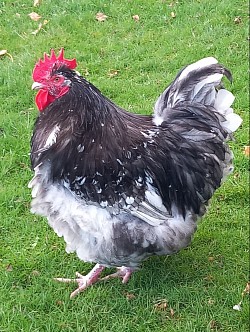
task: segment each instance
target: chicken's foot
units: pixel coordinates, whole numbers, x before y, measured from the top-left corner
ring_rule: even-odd
[[[75,282],[78,284],[78,288],[76,290],[71,293],[70,298],[74,297],[78,294],[83,291],[90,286],[99,281],[107,280],[113,278],[119,277],[122,278],[122,283],[127,283],[130,277],[134,270],[131,268],[122,266],[122,267],[117,268],[117,272],[106,276],[102,278],[100,278],[100,276],[101,272],[106,268],[100,264],[96,264],[92,270],[85,276],[82,275],[78,272],[76,272],[76,277],[78,277],[73,279],[67,278],[55,278],[53,279],[57,281],[66,283]]]
[[[72,298],[76,296],[79,293],[83,291],[87,288],[100,280],[99,277],[101,273],[104,269],[105,267],[99,264],[96,264],[92,270],[85,276],[81,275],[80,273],[76,272],[76,277],[78,277],[74,279],[66,278],[54,278],[54,280],[61,282],[69,283],[70,282],[74,282],[78,283],[78,288],[74,291],[71,293],[70,298]]]
[[[133,269],[128,267],[123,266],[118,268],[117,267],[117,272],[106,276],[100,279],[101,280],[107,280],[113,278],[119,277],[122,278],[122,283],[127,283],[129,281],[130,277],[134,270]]]

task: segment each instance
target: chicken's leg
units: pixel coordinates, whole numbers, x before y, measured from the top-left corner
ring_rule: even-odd
[[[122,283],[127,283],[129,281],[130,277],[134,270],[133,269],[128,267],[123,266],[118,268],[117,267],[117,272],[106,276],[107,277],[104,277],[100,280],[107,280],[111,278],[121,277],[122,279]]]
[[[65,278],[54,278],[54,280],[62,282],[66,282],[66,283],[70,282],[74,282],[78,283],[78,288],[74,291],[71,293],[70,298],[72,298],[76,296],[79,293],[83,291],[87,288],[95,283],[99,280],[100,280],[99,277],[101,273],[104,269],[105,267],[99,264],[96,264],[92,270],[85,276],[84,276],[77,272],[76,273],[77,278],[73,279]]]
[[[74,291],[71,293],[70,298],[74,297],[79,293],[83,291],[90,286],[97,282],[101,280],[107,280],[111,278],[120,277],[122,278],[122,283],[127,283],[130,277],[134,270],[132,268],[121,266],[123,267],[117,268],[117,272],[101,278],[100,277],[101,272],[103,271],[105,267],[99,264],[96,264],[92,270],[85,276],[84,276],[77,272],[76,273],[77,278],[73,279],[65,278],[54,278],[54,280],[67,283],[71,282],[75,282],[78,283],[78,288]]]

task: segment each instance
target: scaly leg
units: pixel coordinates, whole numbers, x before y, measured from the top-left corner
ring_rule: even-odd
[[[121,277],[122,279],[122,283],[124,283],[124,284],[128,282],[134,270],[133,269],[128,267],[123,266],[118,268],[117,267],[117,272],[109,275],[105,277],[101,278],[101,280],[107,280],[111,278]]]
[[[70,282],[74,282],[78,283],[78,288],[74,291],[71,293],[70,298],[74,297],[78,294],[83,291],[90,286],[97,282],[101,280],[107,280],[112,278],[121,277],[122,279],[122,283],[127,283],[130,277],[134,270],[132,268],[121,266],[123,267],[117,268],[117,272],[102,278],[100,278],[100,275],[102,271],[103,271],[105,267],[99,264],[96,264],[92,270],[85,276],[84,276],[77,272],[76,273],[77,278],[73,279],[65,278],[54,278],[54,280],[61,282],[69,283]]]
[[[95,283],[100,280],[99,277],[101,273],[104,269],[105,267],[99,264],[96,264],[92,270],[85,276],[84,276],[77,272],[76,273],[77,278],[73,279],[63,278],[55,278],[53,279],[57,281],[69,283],[70,282],[74,282],[78,283],[78,288],[74,291],[71,293],[70,298],[72,298],[76,296],[79,293],[83,291],[87,288]]]

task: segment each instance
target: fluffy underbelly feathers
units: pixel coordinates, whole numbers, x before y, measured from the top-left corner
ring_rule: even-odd
[[[76,252],[77,256],[83,261],[94,262],[107,266],[126,266],[136,268],[142,260],[151,255],[169,255],[177,252],[182,248],[187,246],[190,242],[192,236],[196,229],[195,217],[191,213],[187,213],[185,220],[173,210],[173,216],[166,215],[165,219],[154,225],[148,223],[144,221],[137,216],[133,215],[133,211],[123,211],[117,215],[113,215],[105,208],[96,203],[86,202],[73,193],[64,181],[52,183],[48,178],[49,171],[48,166],[39,165],[35,169],[35,175],[28,186],[32,189],[32,197],[31,212],[47,217],[49,225],[53,228],[57,235],[64,238],[67,252]]]

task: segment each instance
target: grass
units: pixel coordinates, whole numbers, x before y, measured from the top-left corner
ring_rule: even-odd
[[[0,57],[1,72],[0,77],[0,213],[1,217],[0,232],[0,328],[0,332],[33,331],[75,331],[153,331],[183,331],[187,332],[220,331],[244,332],[248,330],[248,299],[243,300],[242,311],[233,311],[232,306],[240,301],[242,292],[248,279],[248,161],[243,152],[244,145],[248,145],[247,3],[240,0],[223,0],[218,2],[206,0],[174,1],[167,0],[121,1],[82,0],[78,1],[43,0],[39,7],[34,9],[32,0],[9,0],[0,2],[0,49],[7,49],[11,56],[5,55]],[[73,276],[76,269],[84,273],[90,269],[90,264],[80,262],[75,255],[67,255],[64,250],[64,244],[47,225],[45,220],[29,214],[30,194],[27,184],[32,176],[29,166],[29,142],[37,111],[34,105],[34,94],[31,90],[31,74],[34,64],[44,51],[48,52],[52,47],[57,50],[63,46],[67,57],[76,57],[79,65],[78,70],[115,102],[133,112],[149,114],[157,97],[183,66],[200,58],[213,55],[233,72],[234,81],[230,88],[236,97],[234,110],[244,118],[244,123],[235,135],[236,139],[231,145],[235,155],[235,172],[214,196],[209,212],[201,224],[190,247],[171,257],[156,257],[144,262],[142,269],[133,276],[129,284],[123,285],[117,280],[99,284],[74,299],[69,301],[69,295],[74,286],[54,283],[52,276]],[[35,35],[30,33],[38,28],[39,22],[32,21],[27,15],[34,10],[49,22]],[[104,22],[95,21],[96,12],[104,12],[109,18]],[[133,21],[132,16],[137,14],[140,18],[139,22]],[[171,12],[176,14],[176,18],[171,18]],[[115,70],[118,74],[112,76]]]

